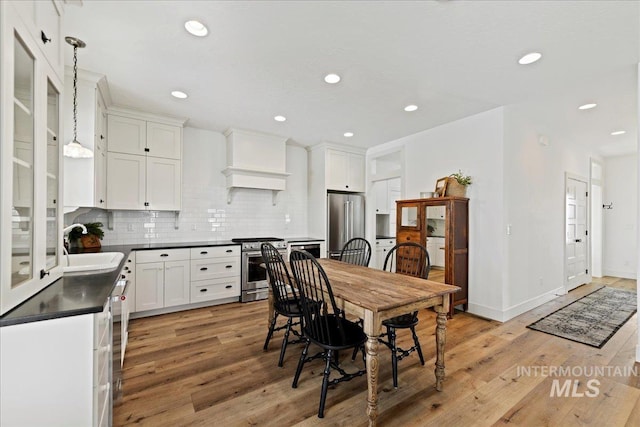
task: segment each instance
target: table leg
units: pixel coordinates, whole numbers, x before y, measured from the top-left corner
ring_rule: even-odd
[[[448,304],[444,304],[441,306],[436,306],[435,309],[437,313],[436,340],[436,347],[437,349],[435,375],[436,379],[436,391],[442,391],[442,386],[445,376],[444,353],[446,338],[446,327],[448,308]],[[448,299],[448,296],[444,297]]]
[[[379,344],[377,335],[375,336],[368,336],[366,343],[366,362],[368,390],[367,403],[367,415],[369,419],[369,426],[371,427],[376,426],[377,415],[377,405],[378,397],[377,393],[378,371],[378,348]]]

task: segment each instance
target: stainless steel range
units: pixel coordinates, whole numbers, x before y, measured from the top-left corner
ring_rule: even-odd
[[[261,238],[236,238],[231,240],[236,243],[241,243],[242,256],[241,267],[241,302],[246,302],[267,299],[268,297],[269,286],[266,269],[264,268],[261,250],[262,243],[268,242],[275,246],[283,257],[286,258],[286,249],[287,245],[283,238],[267,237]]]

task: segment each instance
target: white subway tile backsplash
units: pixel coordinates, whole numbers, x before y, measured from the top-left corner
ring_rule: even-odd
[[[113,230],[107,229],[107,213],[99,209],[94,209],[87,213],[74,217],[72,213],[65,217],[65,223],[80,222],[102,222],[104,232],[103,245],[197,241],[206,241],[227,240],[235,237],[268,236],[287,237],[307,234],[307,194],[288,195],[285,190],[279,197],[277,205],[272,206],[272,192],[252,189],[241,189],[236,191],[231,204],[226,203],[226,189],[222,187],[198,187],[192,186],[184,189],[183,209],[179,214],[177,231],[175,227],[175,216],[174,212],[150,211],[113,211]]]

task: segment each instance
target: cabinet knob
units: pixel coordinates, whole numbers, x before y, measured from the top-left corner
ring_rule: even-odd
[[[209,269],[207,267],[203,267],[199,269],[201,270],[199,271],[205,271]]]
[[[233,267],[232,265],[226,265],[225,269],[226,268],[229,269]]]
[[[232,288],[232,285],[226,285],[225,288],[228,289]]]
[[[230,253],[234,251],[232,249],[228,249],[227,248],[226,253]]]
[[[200,254],[203,255],[208,254],[208,252],[206,251],[201,251]]]
[[[200,292],[204,293],[202,292],[207,292],[207,289],[205,288],[201,289],[200,288]]]
[[[99,201],[100,204],[104,203],[104,201],[105,200],[101,199]]]
[[[346,185],[345,188],[349,188],[349,185]]]
[[[100,135],[100,139],[103,140],[105,139],[103,135]]]

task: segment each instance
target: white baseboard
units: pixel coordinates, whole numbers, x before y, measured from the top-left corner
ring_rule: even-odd
[[[636,272],[628,271],[623,271],[607,269],[603,269],[603,275],[606,276],[616,277],[620,278],[631,279],[635,280],[637,278],[637,274]]]
[[[560,295],[566,294],[566,290],[564,287],[560,287],[530,299],[518,304],[512,306],[504,311],[504,321],[509,320],[523,313],[539,306],[554,299]]]
[[[470,303],[468,305],[468,312],[474,315],[484,318],[498,321],[503,322],[503,311],[490,307],[478,304]]]
[[[502,322],[505,322],[521,314],[556,298],[557,296],[566,294],[566,291],[564,287],[559,287],[538,296],[512,306],[503,311],[495,308],[473,303],[469,303],[468,312],[481,317]]]

